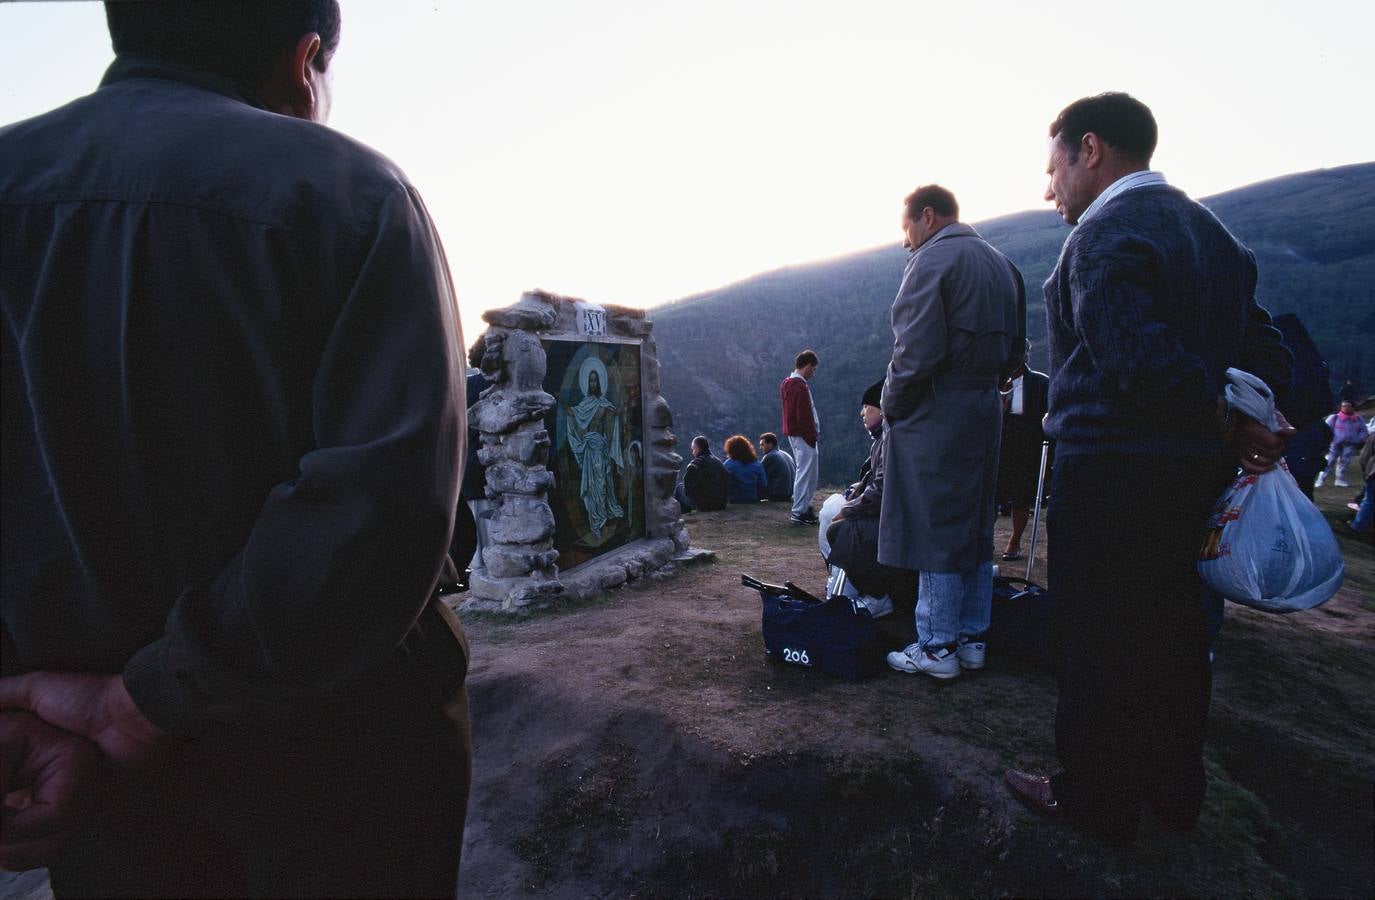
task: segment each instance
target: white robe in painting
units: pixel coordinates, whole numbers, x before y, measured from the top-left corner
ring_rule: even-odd
[[[612,414],[616,408],[610,401],[599,395],[589,394],[575,407],[568,408],[572,419],[567,430],[568,442],[581,471],[580,493],[594,536],[600,540],[602,529],[609,520],[624,517],[624,510],[616,500],[611,467],[624,468],[620,436],[620,416]]]

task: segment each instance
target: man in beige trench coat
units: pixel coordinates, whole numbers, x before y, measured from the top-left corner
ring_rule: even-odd
[[[947,189],[928,184],[908,196],[901,225],[910,255],[892,311],[894,349],[883,392],[882,408],[889,421],[887,461],[879,536],[879,561],[884,565],[920,571],[915,643],[887,657],[895,670],[947,679],[984,665],[985,648],[980,638],[988,626],[991,606],[994,505],[1002,411],[998,387],[1020,364],[1025,352],[1025,295],[1023,279],[1013,264],[958,218],[958,203]]]

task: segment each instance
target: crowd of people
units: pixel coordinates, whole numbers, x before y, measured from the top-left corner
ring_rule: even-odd
[[[1030,507],[1047,502],[1049,589],[1054,600],[1060,692],[1055,723],[1059,771],[1048,775],[1009,770],[1005,780],[1012,794],[1038,813],[1066,820],[1115,844],[1132,841],[1146,807],[1170,828],[1192,828],[1205,795],[1202,749],[1210,689],[1209,642],[1220,622],[1194,565],[1210,509],[1238,467],[1256,475],[1276,467],[1294,431],[1282,416],[1274,429],[1231,408],[1223,392],[1228,367],[1243,368],[1275,388],[1283,414],[1295,371],[1292,353],[1255,298],[1255,259],[1212,214],[1149,168],[1158,132],[1151,110],[1127,94],[1109,93],[1075,101],[1051,124],[1047,198],[1073,229],[1045,288],[1050,376],[1028,369],[1023,280],[1015,265],[960,220],[955,195],[939,185],[921,186],[905,200],[901,225],[909,257],[891,311],[893,351],[885,378],[863,394],[860,416],[873,441],[859,481],[823,504],[821,550],[858,593],[889,600],[885,608],[912,610],[915,640],[887,655],[891,669],[948,680],[986,665],[992,592],[994,515],[1004,506],[1013,520],[1001,560],[1018,561]],[[781,387],[782,425],[797,458],[791,521],[809,521],[810,468],[821,429],[809,387],[818,361],[808,350]],[[1349,403],[1326,421],[1334,435],[1324,463],[1338,479],[1366,430]],[[1122,579],[1117,559],[1128,547],[1149,578]]]
[[[212,885],[221,895],[453,895],[464,828],[471,760],[463,628],[435,591],[453,561],[472,558],[477,534],[455,542],[455,512],[482,501],[477,484],[462,484],[466,445],[464,345],[443,248],[417,191],[387,158],[324,127],[341,16],[334,0],[246,0],[240,3],[108,3],[115,60],[93,94],[0,131],[4,403],[0,728],[6,806],[0,865],[48,868],[57,895],[192,896]],[[1073,229],[1045,287],[1050,383],[1026,372],[1025,286],[1018,268],[963,221],[953,192],[927,184],[905,198],[900,222],[908,257],[892,308],[893,354],[860,403],[872,447],[860,478],[831,514],[825,536],[858,584],[912,610],[915,640],[887,656],[896,671],[947,680],[986,665],[1000,449],[1056,442],[1049,488],[1049,586],[1057,604],[1060,684],[1054,775],[1007,771],[1007,787],[1029,807],[1116,841],[1131,841],[1144,807],[1171,827],[1192,828],[1202,804],[1209,672],[1194,555],[1210,506],[1237,466],[1264,473],[1282,457],[1287,436],[1232,410],[1222,395],[1223,370],[1236,365],[1279,387],[1290,383],[1290,356],[1256,299],[1254,258],[1211,213],[1148,168],[1158,133],[1149,108],[1123,93],[1074,101],[1051,124],[1047,198]],[[719,459],[699,436],[678,492],[683,508],[719,509],[732,502],[790,502],[790,522],[814,527],[821,427],[810,385],[820,361],[807,349],[780,386],[781,433],[726,439]],[[1001,556],[1020,554],[1019,526],[1038,491],[1021,463],[1002,474],[1016,534]],[[1327,464],[1341,486],[1357,427],[1343,406]],[[1126,546],[1150,578],[1122,579],[1116,557]]]

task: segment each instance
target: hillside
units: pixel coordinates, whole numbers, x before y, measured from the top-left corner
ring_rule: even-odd
[[[826,434],[821,476],[824,483],[848,479],[867,451],[867,440],[857,423],[859,399],[865,387],[883,375],[891,347],[888,313],[907,254],[896,244],[829,261],[781,269],[652,309],[663,372],[663,392],[675,411],[675,430],[684,443],[696,433],[707,434],[716,446],[736,431],[751,437],[781,427],[777,387],[799,349],[813,347],[823,361],[813,388]],[[1292,312],[1301,317],[1328,360],[1335,380],[1353,378],[1368,391],[1375,391],[1375,213],[1375,162],[1280,177],[1203,199],[1256,255],[1260,271],[1259,300],[1273,314]],[[1043,284],[1069,231],[1052,210],[1020,213],[976,223],[980,232],[1019,266],[1028,285],[1028,332],[1033,342],[1032,363],[1045,367]]]

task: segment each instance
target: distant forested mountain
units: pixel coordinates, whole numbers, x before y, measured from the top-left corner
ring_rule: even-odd
[[[781,269],[653,309],[665,397],[672,406],[683,453],[693,434],[707,434],[718,451],[725,436],[782,429],[778,387],[798,351],[811,346],[822,362],[812,388],[823,424],[822,483],[836,484],[852,479],[869,446],[858,420],[860,399],[865,387],[883,376],[891,350],[889,311],[907,255],[897,244],[833,260]],[[1350,377],[1367,393],[1375,392],[1375,162],[1276,178],[1202,200],[1256,254],[1260,275],[1258,299],[1272,314],[1291,312],[1300,316],[1329,362],[1335,386]],[[1028,332],[1033,342],[1033,366],[1045,369],[1043,285],[1069,231],[1054,211],[1022,212],[975,224],[981,234],[1018,264],[1028,286]]]

